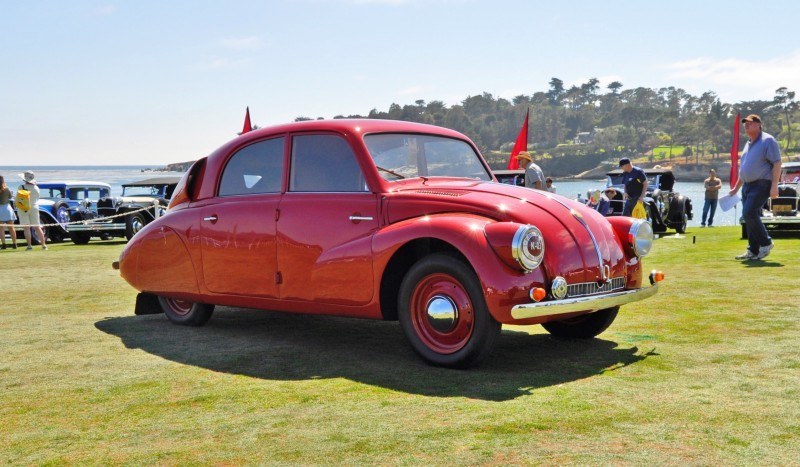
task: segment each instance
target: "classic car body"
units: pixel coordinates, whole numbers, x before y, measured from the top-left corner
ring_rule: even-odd
[[[146,179],[123,184],[123,191],[121,197],[113,197],[107,195],[97,201],[96,208],[88,207],[74,211],[71,215],[72,224],[68,228],[70,237],[75,244],[87,244],[92,236],[109,237],[125,237],[129,240],[145,225],[164,213],[175,188],[181,177],[167,176]]]
[[[778,199],[768,199],[763,207],[761,220],[769,232],[792,231],[800,231],[800,162],[788,162],[782,164],[780,180],[778,186]],[[743,219],[741,218],[742,238],[747,238],[746,229]]]
[[[166,215],[147,225],[132,238],[115,264],[124,279],[139,291],[136,314],[163,312],[176,324],[204,325],[217,305],[399,321],[414,350],[432,364],[462,368],[477,363],[490,352],[502,324],[543,324],[553,335],[591,338],[610,326],[620,305],[647,298],[657,291],[660,274],[643,275],[641,257],[651,248],[653,235],[647,222],[622,217],[607,219],[578,203],[553,194],[497,183],[473,143],[457,131],[394,120],[342,120],[298,122],[245,133],[194,164],[178,185]]]
[[[648,179],[648,187],[644,203],[654,232],[664,232],[669,228],[675,229],[677,233],[685,233],[688,222],[693,216],[691,199],[677,192],[673,191],[675,179],[672,169],[643,169]],[[622,215],[624,203],[624,186],[622,182],[623,170],[617,169],[607,173],[606,187],[612,187],[617,193],[611,201],[614,211],[614,215]]]
[[[41,182],[37,185],[40,191],[39,205],[40,221],[43,225],[48,225],[42,229],[50,242],[60,242],[68,237],[68,223],[70,219],[70,212],[76,210],[81,206],[110,195],[111,187],[107,183],[91,181],[57,181],[55,182]]]

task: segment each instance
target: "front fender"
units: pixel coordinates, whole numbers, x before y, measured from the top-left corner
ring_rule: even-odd
[[[447,243],[460,252],[475,272],[481,284],[483,294],[490,312],[497,321],[504,323],[515,321],[511,316],[511,310],[514,305],[530,302],[529,291],[532,287],[545,287],[545,277],[541,268],[526,273],[505,263],[494,251],[486,237],[484,230],[485,226],[496,221],[482,216],[457,213],[446,213],[407,219],[384,228],[373,237],[373,249],[377,274],[376,287],[380,286],[381,277],[392,258],[405,244],[422,239],[435,239]]]

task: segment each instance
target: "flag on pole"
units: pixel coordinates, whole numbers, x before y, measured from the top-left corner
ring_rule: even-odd
[[[249,111],[249,105],[246,109],[246,113],[242,132],[239,134],[243,134],[252,131],[250,116]]]
[[[528,110],[521,129],[511,153],[507,166],[507,169],[511,170],[515,169],[519,169],[519,165],[517,156],[520,152],[527,151],[528,130],[529,114],[529,110]]]
[[[741,114],[737,113],[733,126],[733,137],[730,154],[731,156],[730,183],[730,188],[733,189],[736,185],[738,181],[738,173],[739,169],[738,165],[739,159],[739,144],[740,136]]]

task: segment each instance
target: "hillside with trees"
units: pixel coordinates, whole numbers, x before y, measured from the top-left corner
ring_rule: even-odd
[[[765,130],[779,139],[784,156],[797,152],[800,133],[797,127],[799,108],[794,92],[782,87],[776,90],[774,99],[725,103],[712,91],[696,96],[676,87],[623,89],[623,84],[615,81],[602,90],[596,77],[585,83],[567,88],[561,79],[551,78],[548,89],[528,95],[519,95],[510,100],[495,97],[489,93],[467,97],[460,104],[449,106],[440,101],[417,101],[409,105],[392,104],[387,111],[373,109],[366,115],[339,115],[333,118],[367,118],[390,119],[427,123],[451,128],[466,134],[477,144],[494,168],[504,168],[526,112],[530,109],[529,128],[529,150],[546,172],[555,176],[573,175],[603,164],[609,164],[621,157],[630,157],[642,162],[674,164],[726,159],[730,149],[734,115],[755,113],[763,116]],[[747,138],[743,131],[740,150]],[[299,116],[296,121],[310,119]]]

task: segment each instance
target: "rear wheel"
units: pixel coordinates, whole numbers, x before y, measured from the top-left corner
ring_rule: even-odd
[[[79,245],[83,245],[89,243],[91,237],[89,233],[83,232],[71,232],[69,235],[73,243]]]
[[[206,304],[158,296],[160,306],[169,320],[176,324],[192,326],[203,326],[211,317],[214,309],[214,305]]]
[[[614,321],[618,313],[619,307],[613,307],[573,318],[543,323],[542,326],[554,336],[562,338],[577,338],[586,339],[595,337],[607,329]]]
[[[415,351],[424,359],[433,365],[457,368],[465,368],[476,364],[490,354],[502,327],[489,313],[478,279],[470,267],[455,258],[435,253],[420,260],[406,274],[401,284],[398,302],[399,320],[403,331]]]
[[[688,218],[687,214],[683,213],[681,217],[681,220],[675,225],[675,229],[677,233],[682,234],[686,232],[686,230],[688,222]]]

